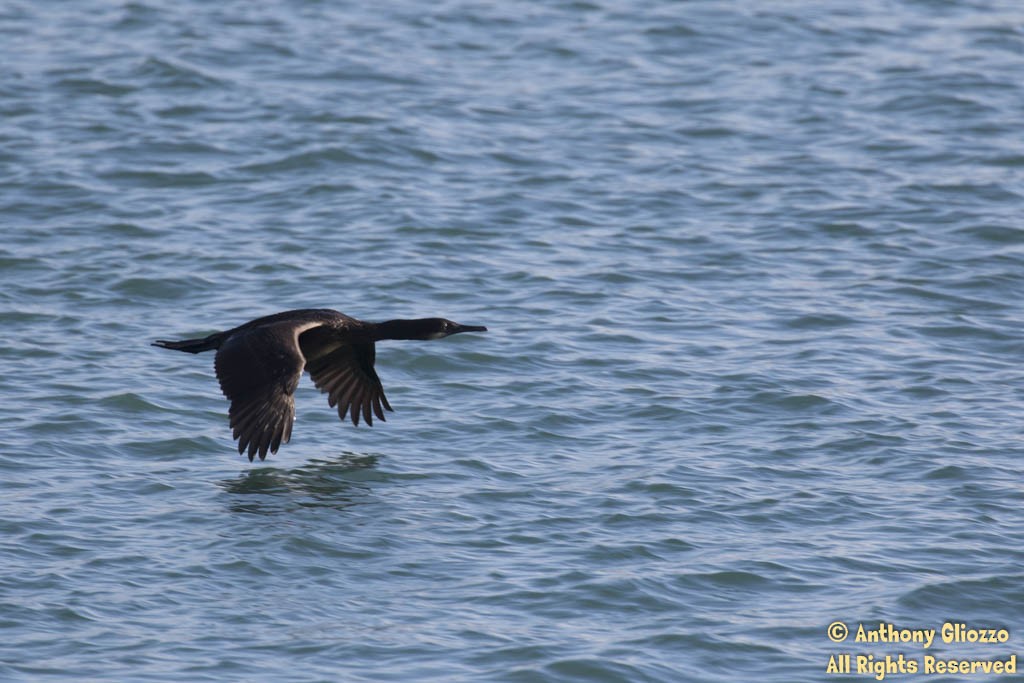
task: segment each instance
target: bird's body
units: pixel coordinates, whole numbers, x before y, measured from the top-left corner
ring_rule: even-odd
[[[240,326],[199,339],[176,341],[157,340],[154,346],[193,353],[216,349],[215,370],[223,392],[230,402],[230,425],[240,453],[247,451],[250,462],[257,455],[262,460],[290,438],[295,409],[293,395],[303,371],[308,371],[316,386],[328,395],[329,405],[337,407],[340,418],[350,417],[355,426],[361,417],[370,426],[374,415],[384,421],[384,410],[391,410],[375,368],[375,342],[387,339],[434,339],[469,331],[486,331],[485,327],[463,325],[439,318],[388,321],[380,323],[364,322],[330,309],[298,309],[258,318]]]

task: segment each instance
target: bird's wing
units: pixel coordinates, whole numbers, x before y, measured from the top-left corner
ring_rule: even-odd
[[[306,368],[317,387],[328,395],[329,406],[337,405],[339,416],[343,421],[348,413],[354,425],[358,425],[360,412],[367,425],[372,425],[373,413],[384,422],[384,409],[392,411],[379,378],[374,369],[375,355],[375,346],[373,342],[344,344],[307,362]]]
[[[250,462],[257,453],[262,461],[268,453],[276,453],[280,444],[289,440],[294,419],[294,393],[306,362],[298,343],[298,334],[322,323],[290,321],[258,326],[238,331],[223,343],[216,354],[215,369],[223,392],[231,402],[229,413],[234,438],[238,439],[239,454],[244,453],[247,448]]]

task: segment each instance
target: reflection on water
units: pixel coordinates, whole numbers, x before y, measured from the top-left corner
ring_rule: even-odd
[[[218,483],[230,497],[229,507],[232,511],[262,514],[276,514],[302,507],[322,507],[344,509],[364,501],[371,491],[370,483],[374,478],[366,474],[376,466],[378,458],[373,455],[344,453],[329,459],[311,460],[298,467],[285,470],[272,467],[262,467],[249,470],[232,479],[224,480]]]

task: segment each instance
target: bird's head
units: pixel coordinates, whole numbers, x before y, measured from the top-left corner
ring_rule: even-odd
[[[376,339],[430,340],[438,339],[464,332],[480,332],[487,331],[487,327],[481,326],[464,325],[443,318],[424,318],[408,320],[391,320],[376,325]]]
[[[441,318],[427,318],[415,321],[421,325],[422,335],[418,338],[427,340],[440,339],[455,334],[466,332],[484,332],[488,329],[484,326],[479,326],[465,325],[449,320]]]

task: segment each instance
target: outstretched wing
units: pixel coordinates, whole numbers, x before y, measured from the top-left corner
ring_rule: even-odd
[[[290,438],[295,411],[293,394],[298,384],[305,362],[298,343],[298,335],[303,331],[321,324],[314,322],[282,322],[240,330],[227,339],[218,350],[215,360],[215,369],[223,392],[231,402],[229,413],[234,438],[238,440],[238,449],[240,454],[247,450],[250,462],[257,453],[262,461],[268,453],[275,453],[282,442],[286,443]]]
[[[374,369],[375,355],[375,346],[373,342],[345,343],[326,354],[315,357],[306,363],[306,368],[317,387],[328,395],[329,406],[337,405],[339,416],[343,421],[348,413],[354,425],[358,425],[360,414],[368,425],[372,425],[372,417],[374,413],[380,420],[385,421],[384,410],[393,411],[385,396],[381,382]]]

